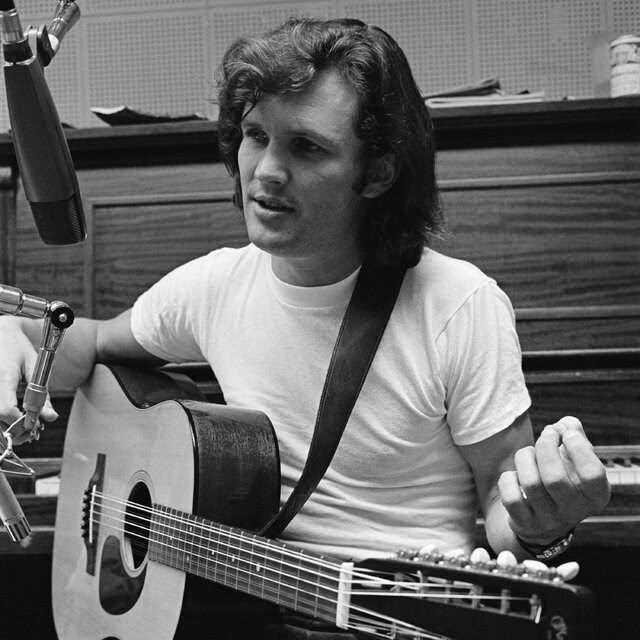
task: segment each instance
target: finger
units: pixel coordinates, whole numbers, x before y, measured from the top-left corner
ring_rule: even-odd
[[[22,413],[18,407],[14,406],[15,407],[6,407],[0,411],[0,424],[4,430],[21,418]]]
[[[52,422],[58,419],[59,415],[52,405],[49,394],[47,394],[45,402],[40,414],[40,418],[44,421],[48,422]]]
[[[0,421],[10,424],[20,417],[21,413],[18,408],[18,404],[16,391],[21,378],[21,373],[20,368],[16,367],[11,369],[3,371],[0,375]]]
[[[565,416],[553,424],[547,425],[543,431],[543,433],[548,430],[556,432],[560,437],[569,432],[578,432],[584,434],[584,430],[581,421],[577,418],[573,416]]]
[[[526,496],[526,499],[534,513],[546,516],[556,511],[556,504],[548,492],[542,479],[539,467],[536,450],[532,445],[518,450],[514,456],[514,462],[519,483]]]
[[[500,496],[502,503],[514,524],[513,529],[523,531],[528,530],[533,525],[534,515],[522,491],[516,471],[509,470],[502,473],[498,481],[498,487]]]
[[[605,468],[595,452],[591,443],[583,433],[569,432],[563,436],[563,449],[565,453],[565,463],[567,467],[572,469],[572,475],[578,478],[576,485],[586,500],[597,508],[605,507],[610,498],[611,491]]]
[[[560,442],[560,435],[553,429],[545,428],[535,444],[535,452],[537,464],[542,482],[547,492],[556,505],[563,509],[568,506],[573,511],[585,509],[588,505],[581,491],[581,482],[573,464]],[[583,437],[578,431],[565,431],[565,434],[574,434],[577,438]]]

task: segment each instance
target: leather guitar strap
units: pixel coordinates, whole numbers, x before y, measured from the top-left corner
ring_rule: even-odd
[[[363,264],[341,326],[332,355],[320,401],[316,422],[305,466],[297,484],[283,507],[262,530],[261,534],[268,537],[276,537],[282,532],[319,484],[335,452],[385,329],[403,280],[405,269],[382,269]]]

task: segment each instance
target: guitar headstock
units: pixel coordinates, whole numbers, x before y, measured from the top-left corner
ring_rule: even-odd
[[[431,633],[455,640],[562,640],[589,640],[594,636],[593,596],[587,588],[567,583],[556,568],[542,568],[539,563],[516,563],[504,565],[493,560],[473,561],[468,556],[446,557],[439,553],[421,554],[414,552],[400,552],[396,557],[363,561],[355,567],[354,577],[363,572],[378,575],[379,581],[364,580],[352,589],[351,605],[375,610],[381,614],[398,619]],[[406,635],[413,638],[420,635]]]

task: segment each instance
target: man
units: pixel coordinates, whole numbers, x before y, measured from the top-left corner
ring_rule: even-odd
[[[75,387],[85,381],[96,362],[127,361],[150,367],[168,361],[207,360],[215,372],[228,403],[263,410],[274,423],[281,452],[283,499],[289,495],[304,465],[328,363],[361,264],[366,260],[383,267],[405,266],[407,270],[394,311],[331,466],[312,497],[283,534],[283,538],[307,549],[336,556],[362,558],[433,544],[444,550],[473,548],[477,499],[484,513],[488,539],[494,551],[510,550],[520,558],[557,547],[579,521],[608,502],[609,489],[605,472],[576,418],[565,418],[545,428],[534,446],[511,304],[494,282],[470,264],[443,256],[424,246],[442,225],[436,187],[431,122],[401,49],[384,31],[353,20],[328,21],[293,20],[264,37],[243,39],[231,46],[221,66],[219,135],[222,155],[235,181],[235,203],[243,212],[251,244],[243,249],[216,251],[172,272],[138,300],[132,309],[109,321],[79,320],[69,331],[57,362],[58,384]],[[0,417],[7,424],[20,416],[14,392],[21,377],[33,367],[41,327],[23,319],[1,318]],[[56,413],[47,405],[42,419],[52,419]]]

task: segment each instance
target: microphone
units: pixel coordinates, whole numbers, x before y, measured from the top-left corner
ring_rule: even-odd
[[[0,470],[0,518],[11,538],[13,542],[19,542],[28,536],[31,532],[28,522],[4,473]]]
[[[0,0],[0,26],[5,64],[4,75],[13,142],[26,198],[29,203],[39,234],[45,244],[60,245],[78,243],[86,238],[86,227],[78,182],[68,146],[56,108],[44,76],[43,66],[38,55],[38,44],[33,52],[28,37],[24,35],[13,0]],[[52,26],[55,35],[50,42],[46,27],[40,27],[38,34],[43,56],[50,59],[59,45],[60,39],[77,18],[78,10],[74,2],[62,0]]]

